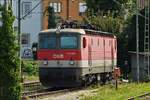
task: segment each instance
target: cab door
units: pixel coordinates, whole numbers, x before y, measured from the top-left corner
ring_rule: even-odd
[[[88,65],[91,66],[92,66],[92,57],[91,53],[92,55],[91,45],[89,45],[88,48]]]
[[[110,70],[113,70],[114,64],[114,49],[112,48],[114,48],[113,44],[113,40],[111,40],[111,67],[112,69]]]

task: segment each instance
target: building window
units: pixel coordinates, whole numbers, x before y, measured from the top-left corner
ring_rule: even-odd
[[[22,15],[24,16],[29,13],[31,11],[32,7],[32,2],[22,2]],[[28,15],[27,16],[27,17],[31,17],[31,13]]]
[[[84,2],[80,2],[79,5],[79,15],[83,15],[87,9],[86,3]]]
[[[30,44],[30,34],[29,33],[25,33],[23,34],[22,35],[21,40],[21,44],[24,46],[29,46]]]
[[[61,12],[61,3],[59,2],[54,2],[56,3],[53,2],[49,4],[51,5],[49,6],[53,7],[55,13]]]

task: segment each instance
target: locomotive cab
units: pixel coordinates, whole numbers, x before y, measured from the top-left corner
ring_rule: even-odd
[[[57,87],[74,86],[78,84],[81,84],[80,79],[81,71],[79,63],[81,58],[81,41],[80,43],[81,38],[81,34],[77,32],[71,31],[70,32],[64,31],[60,32],[59,34],[54,31],[49,31],[51,32],[47,32],[41,33],[39,35],[39,43],[38,58],[40,61],[39,74],[41,83],[45,86]]]

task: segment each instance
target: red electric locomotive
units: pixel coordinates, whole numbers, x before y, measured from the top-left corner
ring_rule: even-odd
[[[69,28],[65,29],[59,29],[61,30],[54,29],[50,29],[39,33],[39,47],[37,52],[38,60],[40,61],[39,70],[39,75],[41,83],[45,86],[50,87],[69,87],[78,86],[82,84],[85,84],[90,83],[94,81],[100,81],[104,82],[111,77],[112,71],[113,73],[115,66],[116,68],[117,56],[117,44],[116,37],[110,33],[85,29],[74,29]]]

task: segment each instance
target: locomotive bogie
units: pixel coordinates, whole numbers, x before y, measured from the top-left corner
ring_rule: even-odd
[[[97,80],[102,81],[109,79],[109,76],[107,79],[107,74],[112,72],[101,72],[103,71],[96,73],[92,73],[91,69],[89,68],[48,68],[50,69],[44,68],[40,68],[40,73],[39,71],[40,79],[41,82],[44,86],[49,87],[71,87],[80,86],[84,84],[89,84],[87,83],[95,82]],[[100,75],[99,77],[97,76]]]

